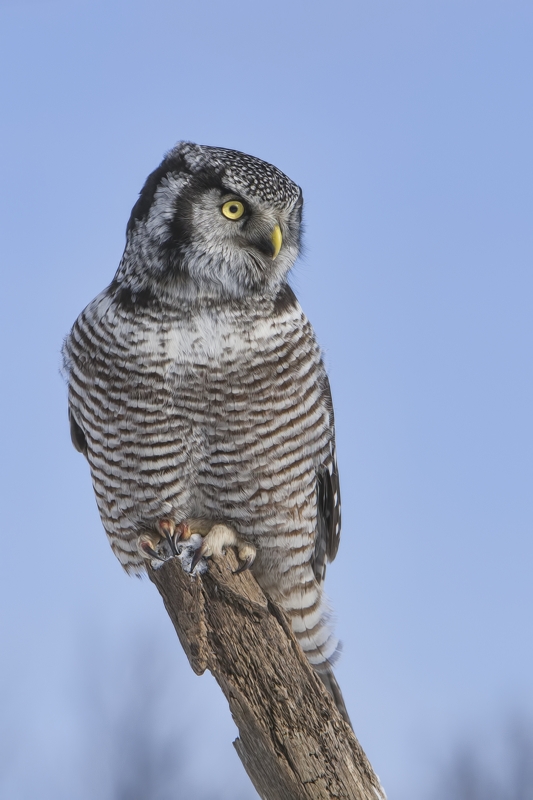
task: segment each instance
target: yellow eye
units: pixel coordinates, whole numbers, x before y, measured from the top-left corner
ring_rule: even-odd
[[[223,204],[221,210],[223,215],[227,218],[233,220],[237,220],[241,218],[244,214],[245,210],[243,203],[234,199]]]

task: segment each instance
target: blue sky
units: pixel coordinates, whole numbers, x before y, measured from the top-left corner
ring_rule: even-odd
[[[5,545],[0,570],[2,748],[7,758],[3,779],[9,798],[90,797],[84,763],[89,681],[100,681],[110,704],[128,682],[142,694],[146,684],[129,653],[141,641],[164,668],[165,725],[177,725],[194,797],[210,787],[215,768],[245,797],[253,796],[230,742],[236,732],[214,681],[192,675],[153,587],[122,575],[97,517],[86,462],[71,448],[66,421],[66,390],[59,373],[61,342],[79,312],[112,278],[121,254],[127,217],[146,176],[179,138],[240,149],[274,163],[304,188],[306,248],[291,281],[322,343],[334,393],[343,504],[343,535],[339,556],[326,580],[345,650],[337,671],[356,731],[391,798],[425,798],[441,765],[461,737],[484,737],[510,713],[533,714],[532,559],[532,278],[533,6],[525,1],[389,2],[221,2],[1,0],[0,4],[1,204],[3,287],[2,500]]]

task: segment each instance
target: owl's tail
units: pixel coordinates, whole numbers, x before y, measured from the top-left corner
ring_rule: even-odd
[[[342,717],[351,725],[349,717],[340,688],[333,673],[332,666],[339,654],[339,644],[331,625],[331,614],[327,600],[323,593],[322,587],[316,580],[310,563],[304,563],[293,567],[282,574],[282,578],[271,571],[266,571],[257,575],[258,582],[273,601],[277,603],[289,617],[293,632],[305,656],[331,695]]]
[[[350,720],[339,685],[334,675],[332,667],[340,653],[340,646],[331,626],[331,615],[327,601],[322,592],[321,587],[316,586],[314,593],[308,590],[308,601],[313,603],[309,608],[287,609],[287,602],[284,597],[281,604],[288,612],[291,619],[293,631],[306,657],[326,688],[333,698],[342,717],[351,725]]]
[[[353,727],[350,720],[344,701],[342,693],[334,674],[330,665],[325,665],[319,668],[314,668],[329,693],[333,698],[336,705],[341,715],[350,726]]]

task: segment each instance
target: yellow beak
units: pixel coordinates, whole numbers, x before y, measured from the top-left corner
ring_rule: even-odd
[[[280,251],[282,244],[282,235],[281,230],[279,224],[275,226],[271,235],[271,240],[274,248],[274,252],[272,256],[272,261],[276,258]]]

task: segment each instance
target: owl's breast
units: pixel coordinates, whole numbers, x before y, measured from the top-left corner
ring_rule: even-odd
[[[175,411],[190,421],[203,444],[204,452],[198,463],[197,485],[205,507],[197,512],[238,519],[254,519],[257,525],[265,525],[265,515],[284,510],[291,518],[302,513],[314,513],[316,467],[328,456],[333,433],[332,419],[324,395],[324,368],[312,329],[300,310],[298,316],[279,318],[203,320],[187,328],[176,326],[169,336],[170,367],[167,378],[172,383]]]
[[[229,425],[252,431],[261,437],[265,421],[274,417],[281,419],[289,407],[294,411],[305,406],[309,383],[320,392],[320,379],[324,372],[319,349],[310,326],[300,310],[299,316],[273,317],[220,314],[216,317],[207,312],[198,314],[193,320],[179,321],[167,331],[164,351],[165,379],[172,391],[176,406],[189,409],[193,417],[200,416],[213,433],[219,433]]]

